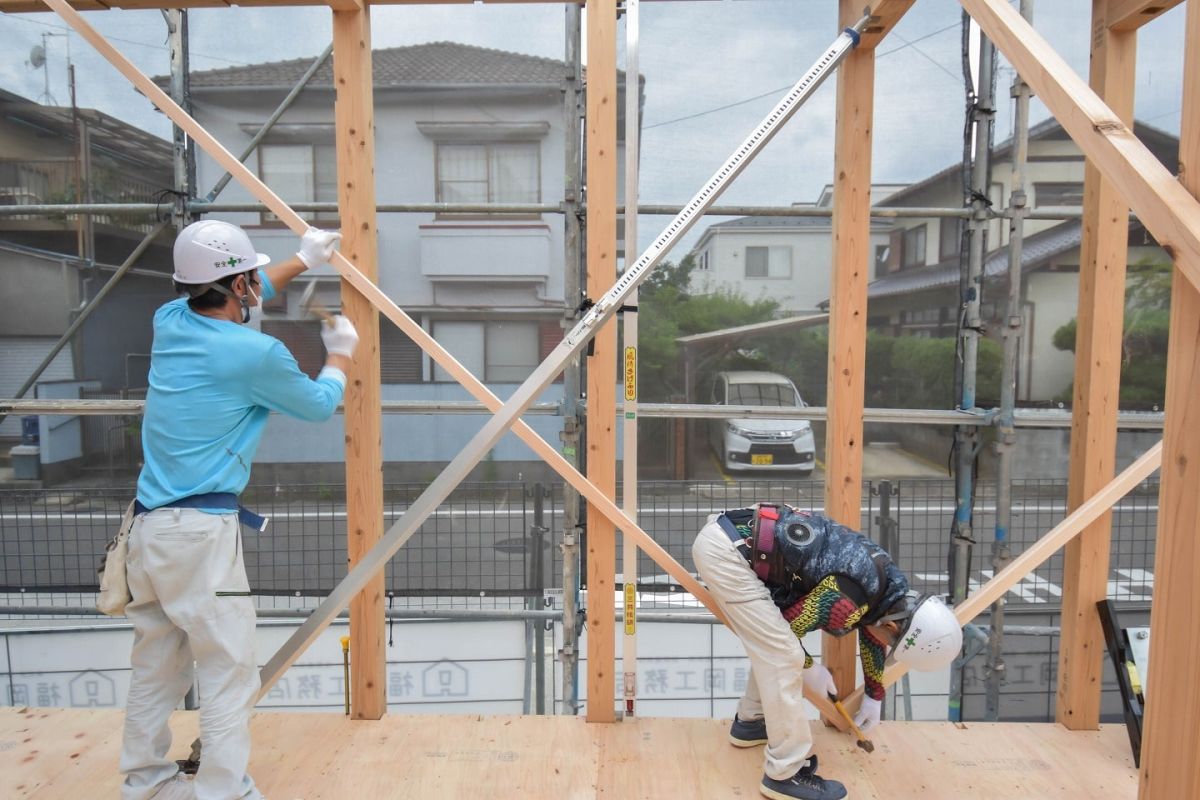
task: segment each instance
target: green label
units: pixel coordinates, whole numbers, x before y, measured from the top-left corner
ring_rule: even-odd
[[[636,417],[636,413],[634,412],[625,412],[625,418],[628,419],[635,419]]]
[[[562,450],[563,456],[576,456],[576,451],[575,447],[571,446],[565,446]]]

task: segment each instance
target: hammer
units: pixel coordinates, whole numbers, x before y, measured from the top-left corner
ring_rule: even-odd
[[[301,297],[299,304],[299,309],[302,315],[315,315],[328,322],[332,322],[333,316],[324,308],[320,305],[314,303],[317,282],[315,280],[308,283]]]
[[[857,726],[849,713],[840,701],[834,695],[830,694],[829,699],[840,713],[849,726],[851,730],[855,735],[857,739],[857,746],[869,753],[873,752],[874,746],[872,742],[866,738],[862,731]]]

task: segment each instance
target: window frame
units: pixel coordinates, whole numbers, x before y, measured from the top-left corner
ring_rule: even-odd
[[[441,169],[441,152],[444,147],[480,147],[484,149],[484,160],[487,170],[485,190],[487,198],[484,202],[493,203],[492,149],[497,146],[511,147],[515,145],[532,148],[536,158],[536,174],[535,183],[536,197],[532,202],[539,205],[542,201],[543,163],[541,141],[523,138],[512,140],[505,139],[447,140],[435,140],[433,158],[434,198],[436,203],[449,202],[443,199]],[[496,219],[517,220],[541,220],[541,213],[491,212],[457,212],[440,210],[435,213],[435,220],[492,220]]]
[[[264,171],[264,152],[271,148],[309,148],[309,174],[311,178],[311,198],[302,199],[282,198],[288,203],[326,202],[339,203],[338,192],[336,148],[332,141],[324,141],[324,137],[314,137],[310,139],[289,137],[281,140],[269,140],[259,143],[256,155],[256,173],[262,182],[270,187],[271,181]],[[332,199],[320,199],[318,192],[318,148],[327,148],[332,157],[332,166],[334,179],[332,183],[333,195]],[[311,211],[297,212],[301,218],[312,224],[320,223],[324,227],[333,229],[340,228],[340,209],[332,212],[317,212]],[[259,227],[285,227],[284,223],[270,210],[259,211]]]

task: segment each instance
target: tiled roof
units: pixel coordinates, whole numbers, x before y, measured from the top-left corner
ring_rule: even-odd
[[[374,84],[375,88],[540,85],[558,85],[566,75],[566,62],[452,42],[443,41],[410,46],[374,50],[372,54]],[[312,57],[190,73],[190,84],[194,92],[210,88],[247,88],[292,87],[312,64]],[[331,88],[333,84],[332,58],[326,60],[311,79],[309,86]],[[166,85],[168,78],[161,75],[154,80],[160,85]]]
[[[874,281],[868,287],[868,298],[873,299],[953,286],[958,285],[960,272],[959,257],[954,257],[935,265],[897,272]],[[1041,266],[1056,256],[1079,247],[1081,242],[1081,223],[1076,220],[1070,220],[1024,239],[1022,250],[1022,271],[1026,272]],[[1008,247],[995,249],[984,261],[984,279],[998,278],[1008,270]]]

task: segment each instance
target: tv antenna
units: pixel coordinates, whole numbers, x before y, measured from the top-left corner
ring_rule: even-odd
[[[64,37],[67,41],[67,59],[68,71],[71,67],[69,37],[67,33],[42,32],[41,36],[42,44],[32,46],[27,63],[33,69],[41,69],[43,73],[43,93],[36,99],[40,104],[55,106],[59,104],[50,89],[47,41],[48,37]]]

